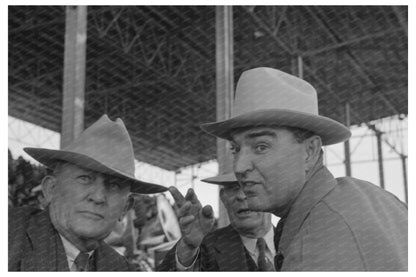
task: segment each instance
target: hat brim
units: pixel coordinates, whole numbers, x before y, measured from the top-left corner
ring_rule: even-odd
[[[24,151],[34,158],[35,160],[52,169],[58,161],[68,162],[82,167],[91,170],[121,178],[127,181],[130,186],[130,190],[134,193],[147,194],[160,193],[169,190],[166,187],[151,183],[141,181],[130,175],[115,168],[109,167],[90,157],[79,153],[68,151],[39,148],[24,148]]]
[[[213,177],[207,178],[200,180],[203,182],[209,183],[211,184],[222,185],[227,186],[225,185],[230,185],[234,184],[238,182],[233,172],[230,174],[226,174]]]
[[[341,142],[347,140],[351,137],[351,132],[346,126],[336,121],[326,117],[307,113],[297,112],[291,110],[277,109],[269,109],[265,110],[260,110],[248,113],[228,119],[223,121],[201,124],[201,129],[210,134],[224,139],[231,140],[231,134],[236,129],[245,127],[268,126],[273,125],[295,127],[310,131],[321,137],[322,143],[324,145],[329,145]]]

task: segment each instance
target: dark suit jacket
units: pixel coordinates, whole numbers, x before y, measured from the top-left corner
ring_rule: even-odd
[[[205,236],[201,245],[199,255],[195,264],[195,269],[202,271],[256,271],[257,267],[244,246],[242,241],[237,231],[229,225],[228,226],[217,230]],[[163,271],[177,271],[175,255],[176,249],[176,244],[166,255],[158,270]]]
[[[8,265],[9,271],[69,271],[67,259],[61,239],[58,233],[51,223],[48,210],[42,211],[31,208],[19,208],[9,210],[8,257]],[[99,247],[94,252],[95,267],[97,271],[129,271],[131,268],[126,259],[105,243],[101,243]]]

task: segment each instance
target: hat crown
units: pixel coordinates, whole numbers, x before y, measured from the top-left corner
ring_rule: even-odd
[[[232,140],[232,131],[242,127],[267,126],[290,126],[310,131],[320,136],[323,145],[329,145],[347,140],[351,135],[350,130],[340,123],[327,117],[319,115],[318,110],[318,102],[316,90],[307,82],[299,78],[278,70],[264,67],[260,67],[246,71],[241,75],[237,85],[232,114],[231,118],[221,121],[202,124],[201,128],[208,133],[224,139]]]
[[[90,157],[107,166],[118,170],[127,174],[127,175],[134,176],[134,153],[132,144],[127,130],[122,120],[119,118],[115,121],[110,120],[107,115],[103,115],[99,120],[86,129],[70,144],[62,149],[63,150],[82,154]]]
[[[271,109],[281,109],[318,115],[318,103],[316,90],[307,82],[301,79],[276,69],[261,67],[244,71],[239,80],[237,85],[233,109],[233,116],[237,116],[255,111]]]

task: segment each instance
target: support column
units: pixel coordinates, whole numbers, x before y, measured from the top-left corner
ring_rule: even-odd
[[[303,60],[302,56],[298,55],[297,58],[298,75],[299,78],[303,79]]]
[[[233,59],[233,25],[232,6],[216,6],[216,93],[217,121],[228,119],[231,116],[234,86]],[[217,159],[219,166],[219,174],[222,174],[232,172],[232,158],[225,140],[217,139]],[[227,213],[221,201],[219,201],[219,215],[218,228],[228,225],[229,221]]]
[[[87,31],[87,6],[66,6],[66,20],[64,58],[63,94],[61,130],[61,139],[60,146],[62,148],[71,143],[84,129],[84,104],[85,82],[86,49]]]
[[[377,143],[378,159],[379,171],[380,187],[384,189],[385,189],[384,178],[384,169],[383,162],[382,143],[382,132],[376,129],[377,128],[373,125],[371,125],[371,127],[374,131],[376,135]]]
[[[406,162],[407,156],[402,154],[400,156],[402,162],[403,174],[404,188],[405,198],[405,202],[408,203],[408,191],[407,174],[407,169]]]
[[[346,176],[351,176],[351,168],[350,149],[350,144],[349,140],[348,140],[344,142],[344,148],[345,164]],[[345,108],[345,112],[346,117],[345,119],[346,125],[349,129],[350,127],[350,106],[349,102],[347,102]]]

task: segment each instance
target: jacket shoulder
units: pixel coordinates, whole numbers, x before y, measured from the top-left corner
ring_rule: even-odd
[[[34,215],[38,214],[43,211],[42,210],[32,207],[20,207],[16,208],[9,208],[8,213],[9,219],[9,223],[23,221],[27,220],[29,218]]]
[[[334,190],[325,197],[322,202],[326,205],[333,219],[341,221],[346,225],[356,244],[368,270],[402,270],[407,268],[407,244],[408,232],[407,228],[408,220],[408,215],[407,206],[391,193],[369,182],[349,177],[337,178],[337,185]]]
[[[20,262],[23,254],[25,246],[29,243],[26,233],[30,220],[34,216],[40,213],[41,210],[31,207],[22,207],[18,208],[10,208],[8,212],[8,263],[9,271],[20,271]]]
[[[364,208],[367,210],[371,210],[371,208],[379,208],[383,207],[393,212],[394,211],[407,216],[407,205],[401,201],[393,194],[369,182],[355,178],[349,177],[336,178],[337,183],[336,188],[324,198],[324,202],[332,208],[342,211],[352,210],[344,206],[353,206],[355,211],[360,208]]]

